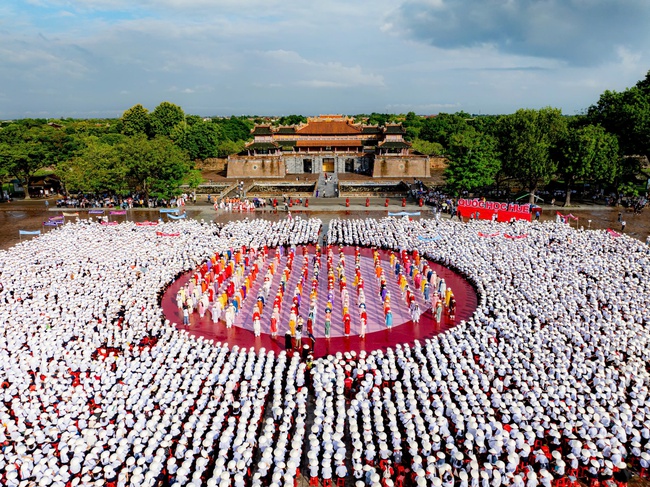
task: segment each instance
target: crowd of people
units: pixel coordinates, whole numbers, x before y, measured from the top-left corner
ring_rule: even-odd
[[[256,198],[253,200],[237,198],[223,198],[219,201],[215,202],[213,206],[215,210],[240,211],[253,211],[257,208],[261,206],[265,206],[265,200]]]
[[[91,209],[104,208],[119,208],[123,209],[142,208],[161,208],[180,207],[184,206],[186,202],[190,202],[196,203],[196,193],[185,193],[176,197],[172,197],[168,199],[164,198],[147,196],[143,194],[137,193],[125,196],[112,193],[96,194],[69,194],[56,200],[56,208],[63,208]]]
[[[451,323],[455,318],[456,301],[453,291],[420,254],[417,250],[380,252],[377,248],[372,249],[372,266],[362,266],[362,248],[358,246],[348,248],[354,253],[346,258],[346,247],[328,244],[323,250],[318,244],[272,249],[265,245],[259,248],[245,246],[214,254],[192,273],[176,292],[175,300],[185,326],[191,326],[196,315],[200,320],[208,315],[215,326],[222,322],[228,329],[235,325],[245,328],[252,323],[254,335],[258,337],[264,332],[274,338],[284,331],[287,350],[297,349],[303,353],[312,353],[316,335],[331,338],[332,320],[342,323],[343,335],[365,337],[368,327],[367,307],[381,302],[383,313],[381,322],[388,328],[394,326],[390,287],[398,296],[393,305],[409,310],[406,314],[415,325],[419,323],[421,314],[420,303],[426,308],[432,308],[437,324],[441,323],[443,310],[447,310]],[[297,218],[293,228],[302,228],[308,221]],[[312,344],[301,350],[301,342],[304,334]],[[310,234],[317,231],[321,221],[311,220],[314,229],[305,233]],[[398,319],[404,319],[405,313],[398,313]],[[366,303],[366,292],[372,297]],[[326,287],[319,284],[326,281]],[[373,332],[380,327],[372,327]]]
[[[600,231],[579,231],[558,223],[520,222],[503,224],[487,221],[460,222],[387,218],[382,220],[334,220],[325,236],[328,244],[384,247],[422,256],[459,271],[476,286],[480,303],[471,319],[434,338],[381,351],[338,354],[306,363],[296,354],[239,348],[188,335],[163,318],[159,300],[166,287],[183,273],[201,267],[212,255],[239,248],[316,244],[320,237],[320,220],[288,219],[274,223],[259,219],[232,222],[223,226],[187,220],[164,223],[152,228],[130,222],[106,227],[89,220],[66,224],[38,238],[0,253],[0,395],[0,486],[136,485],[149,486],[293,486],[296,478],[306,478],[311,485],[428,486],[534,487],[572,485],[579,479],[594,487],[614,482],[623,487],[633,472],[646,477],[650,468],[649,333],[650,254],[641,241]]]

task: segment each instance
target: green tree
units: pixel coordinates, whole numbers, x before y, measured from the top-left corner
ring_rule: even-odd
[[[185,116],[183,110],[179,106],[166,101],[158,105],[149,116],[149,120],[151,128],[151,132],[153,136],[170,136],[174,128],[178,125],[184,122]]]
[[[29,190],[30,181],[37,171],[49,166],[55,166],[59,161],[64,160],[74,153],[75,147],[72,138],[60,130],[43,124],[19,123],[12,124],[0,131],[0,165],[9,173],[18,179],[25,190],[25,197],[30,199]]]
[[[306,123],[308,119],[304,116],[300,115],[290,115],[281,117],[277,120],[276,125],[288,126],[291,125],[298,125],[302,123]]]
[[[591,123],[602,125],[609,132],[617,136],[621,150],[626,155],[650,155],[650,70],[645,79],[638,82],[636,86],[627,89],[622,92],[606,91],[601,95],[598,103],[589,108],[587,115]]]
[[[102,143],[107,144],[113,146],[119,144],[125,140],[126,136],[118,133],[107,133],[97,137]]]
[[[617,188],[620,194],[627,196],[634,197],[639,197],[639,190],[637,185],[632,182],[628,181],[620,184]]]
[[[194,124],[205,123],[203,117],[196,115],[186,115],[185,118],[185,124],[189,127],[196,125]]]
[[[405,139],[409,141],[414,141],[418,139],[421,128],[423,124],[424,119],[418,116],[413,112],[408,112],[404,118],[402,124],[406,132]]]
[[[565,206],[571,206],[571,192],[576,181],[598,181],[612,183],[620,171],[620,160],[618,142],[615,136],[607,132],[601,126],[588,125],[583,127],[573,127],[569,128],[559,144],[558,150],[559,154],[558,175],[564,180],[566,188],[566,195]]]
[[[236,154],[244,150],[245,145],[245,141],[241,140],[237,141],[225,140],[219,144],[218,151],[218,157],[226,157],[230,155]]]
[[[221,141],[221,132],[218,125],[213,123],[207,123],[202,121],[191,126],[188,130],[182,146],[188,153],[191,159],[206,159],[209,157],[216,157],[219,153],[219,145]]]
[[[493,184],[496,175],[500,169],[501,165],[496,139],[489,135],[483,134],[470,127],[464,131],[452,135],[449,141],[449,147],[447,151],[448,166],[445,170],[446,183],[449,189],[458,195],[464,190],[471,192]]]
[[[184,178],[184,183],[188,185],[192,190],[196,190],[196,188],[205,180],[202,176],[200,171],[195,169],[191,169]]]
[[[370,114],[366,123],[369,125],[376,125],[383,126],[389,123],[396,121],[396,117],[394,114],[378,113],[374,112]]]
[[[203,160],[210,157],[217,157],[219,153],[219,147],[221,140],[220,127],[216,124],[208,123],[201,121],[188,128],[187,133],[181,146],[188,152],[189,156],[192,160],[201,159]]]
[[[213,123],[216,123],[220,127],[222,138],[235,142],[240,140],[247,141],[252,139],[251,130],[253,128],[253,124],[248,119],[241,117],[233,117],[213,120]]]
[[[127,168],[126,177],[132,190],[142,192],[146,200],[149,196],[162,197],[169,197],[179,192],[179,187],[192,169],[187,153],[172,142],[169,138],[159,137],[149,140],[142,136],[128,138],[117,146],[122,164]]]
[[[119,193],[127,192],[128,187],[126,179],[127,169],[120,159],[118,146],[105,142],[94,136],[89,136],[84,141],[85,146],[79,155],[60,164],[57,168],[56,173],[60,178],[69,192],[99,193],[105,191],[113,191]]]
[[[421,125],[423,121],[422,117],[419,117],[415,112],[411,111],[405,115],[403,124],[405,125],[421,126]]]
[[[455,114],[441,113],[434,117],[427,118],[423,123],[419,133],[419,138],[431,142],[440,143],[445,149],[449,148],[451,137],[455,134],[461,133],[467,129],[470,116],[465,113],[461,112]]]
[[[0,143],[0,161],[5,170],[19,180],[25,191],[25,198],[30,199],[29,188],[30,180],[38,170],[46,166],[43,148],[39,144],[32,141],[23,141],[15,144]]]
[[[566,121],[559,109],[547,107],[539,110],[529,109],[521,109],[513,114],[502,117],[499,121],[498,131],[503,164],[506,174],[517,179],[530,194],[529,201],[534,204],[536,192],[541,185],[547,184],[555,174],[557,167],[557,161],[553,154],[553,149],[563,136],[566,129]]]
[[[148,135],[151,130],[148,110],[140,104],[137,104],[124,112],[121,118],[121,133],[128,136],[141,135]]]
[[[479,115],[474,117],[467,122],[478,131],[487,134],[494,136],[497,136],[498,127],[498,123],[502,115]]]
[[[634,179],[642,170],[640,159],[632,156],[650,157],[650,70],[645,78],[639,81],[636,85],[621,92],[605,91],[596,104],[590,107],[587,113],[587,117],[592,124],[598,124],[617,137],[621,153],[626,156],[623,160],[622,172],[626,179]]]
[[[442,145],[435,142],[431,142],[420,139],[413,140],[412,147],[417,152],[427,155],[440,156],[444,154],[444,149]]]

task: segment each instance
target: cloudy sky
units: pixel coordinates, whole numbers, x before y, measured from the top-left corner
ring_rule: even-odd
[[[263,115],[384,112],[430,114],[463,110],[472,113],[510,113],[521,107],[559,106],[566,114],[576,114],[595,102],[605,89],[622,90],[644,77],[650,66],[650,2],[644,0],[102,0],[0,0],[0,119],[27,117],[117,117],[137,102],[152,110],[162,100],[178,104],[188,113],[202,115]]]

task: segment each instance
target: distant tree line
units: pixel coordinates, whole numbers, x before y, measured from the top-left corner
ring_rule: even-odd
[[[473,116],[465,112],[441,113],[434,117],[419,117],[412,112],[402,116],[383,114],[373,114],[360,118],[375,123],[401,122],[405,126],[407,140],[411,141],[415,150],[428,155],[446,157],[447,167],[444,174],[447,190],[456,195],[479,192],[489,188],[498,189],[499,184],[507,180],[514,180],[529,193],[529,201],[533,202],[537,191],[553,180],[560,181],[567,193],[566,204],[570,204],[571,190],[577,182],[599,183],[610,185],[624,181],[626,159],[618,144],[616,133],[610,132],[599,122],[585,115],[569,117],[563,116],[558,108],[521,109],[512,114],[493,116]]]
[[[26,119],[7,122],[0,125],[0,180],[17,179],[25,189],[39,172],[44,170],[58,175],[67,191],[88,193],[111,192],[120,194],[137,193],[146,198],[153,197],[168,198],[179,193],[179,188],[183,183],[195,188],[201,181],[200,173],[194,168],[196,161],[214,157],[223,157],[242,151],[255,121],[245,117],[205,119],[195,115],[186,115],[180,107],[164,101],[151,112],[139,104],[127,109],[120,119],[62,120]]]
[[[462,112],[425,117],[411,112],[404,114],[359,114],[354,116],[355,122],[380,125],[401,122],[415,150],[428,155],[445,157],[448,163],[445,175],[447,189],[455,194],[479,193],[511,180],[530,193],[531,203],[536,193],[552,181],[562,185],[566,193],[566,204],[570,204],[571,192],[578,184],[596,184],[616,191],[635,193],[641,181],[647,181],[647,159],[650,154],[650,71],[645,79],[621,92],[605,91],[597,102],[580,115],[564,117],[557,108],[521,109],[509,115],[475,116]],[[178,193],[180,184],[198,185],[202,178],[193,165],[197,161],[238,153],[251,138],[251,130],[255,123],[271,123],[275,125],[295,125],[308,121],[303,115],[290,115],[271,119],[258,117],[207,118],[185,114],[181,107],[163,101],[151,112],[139,104],[127,109],[120,119],[63,120],[23,119],[0,124],[0,179],[16,178],[25,186],[42,168],[48,168],[59,176],[68,191],[94,192],[109,191],[120,193],[137,192],[145,196],[168,197]]]

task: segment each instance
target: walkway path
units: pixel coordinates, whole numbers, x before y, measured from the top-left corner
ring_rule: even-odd
[[[337,197],[338,178],[336,173],[327,173],[329,181],[327,181],[325,177],[325,173],[321,173],[318,182],[319,196],[323,198],[332,198]]]

